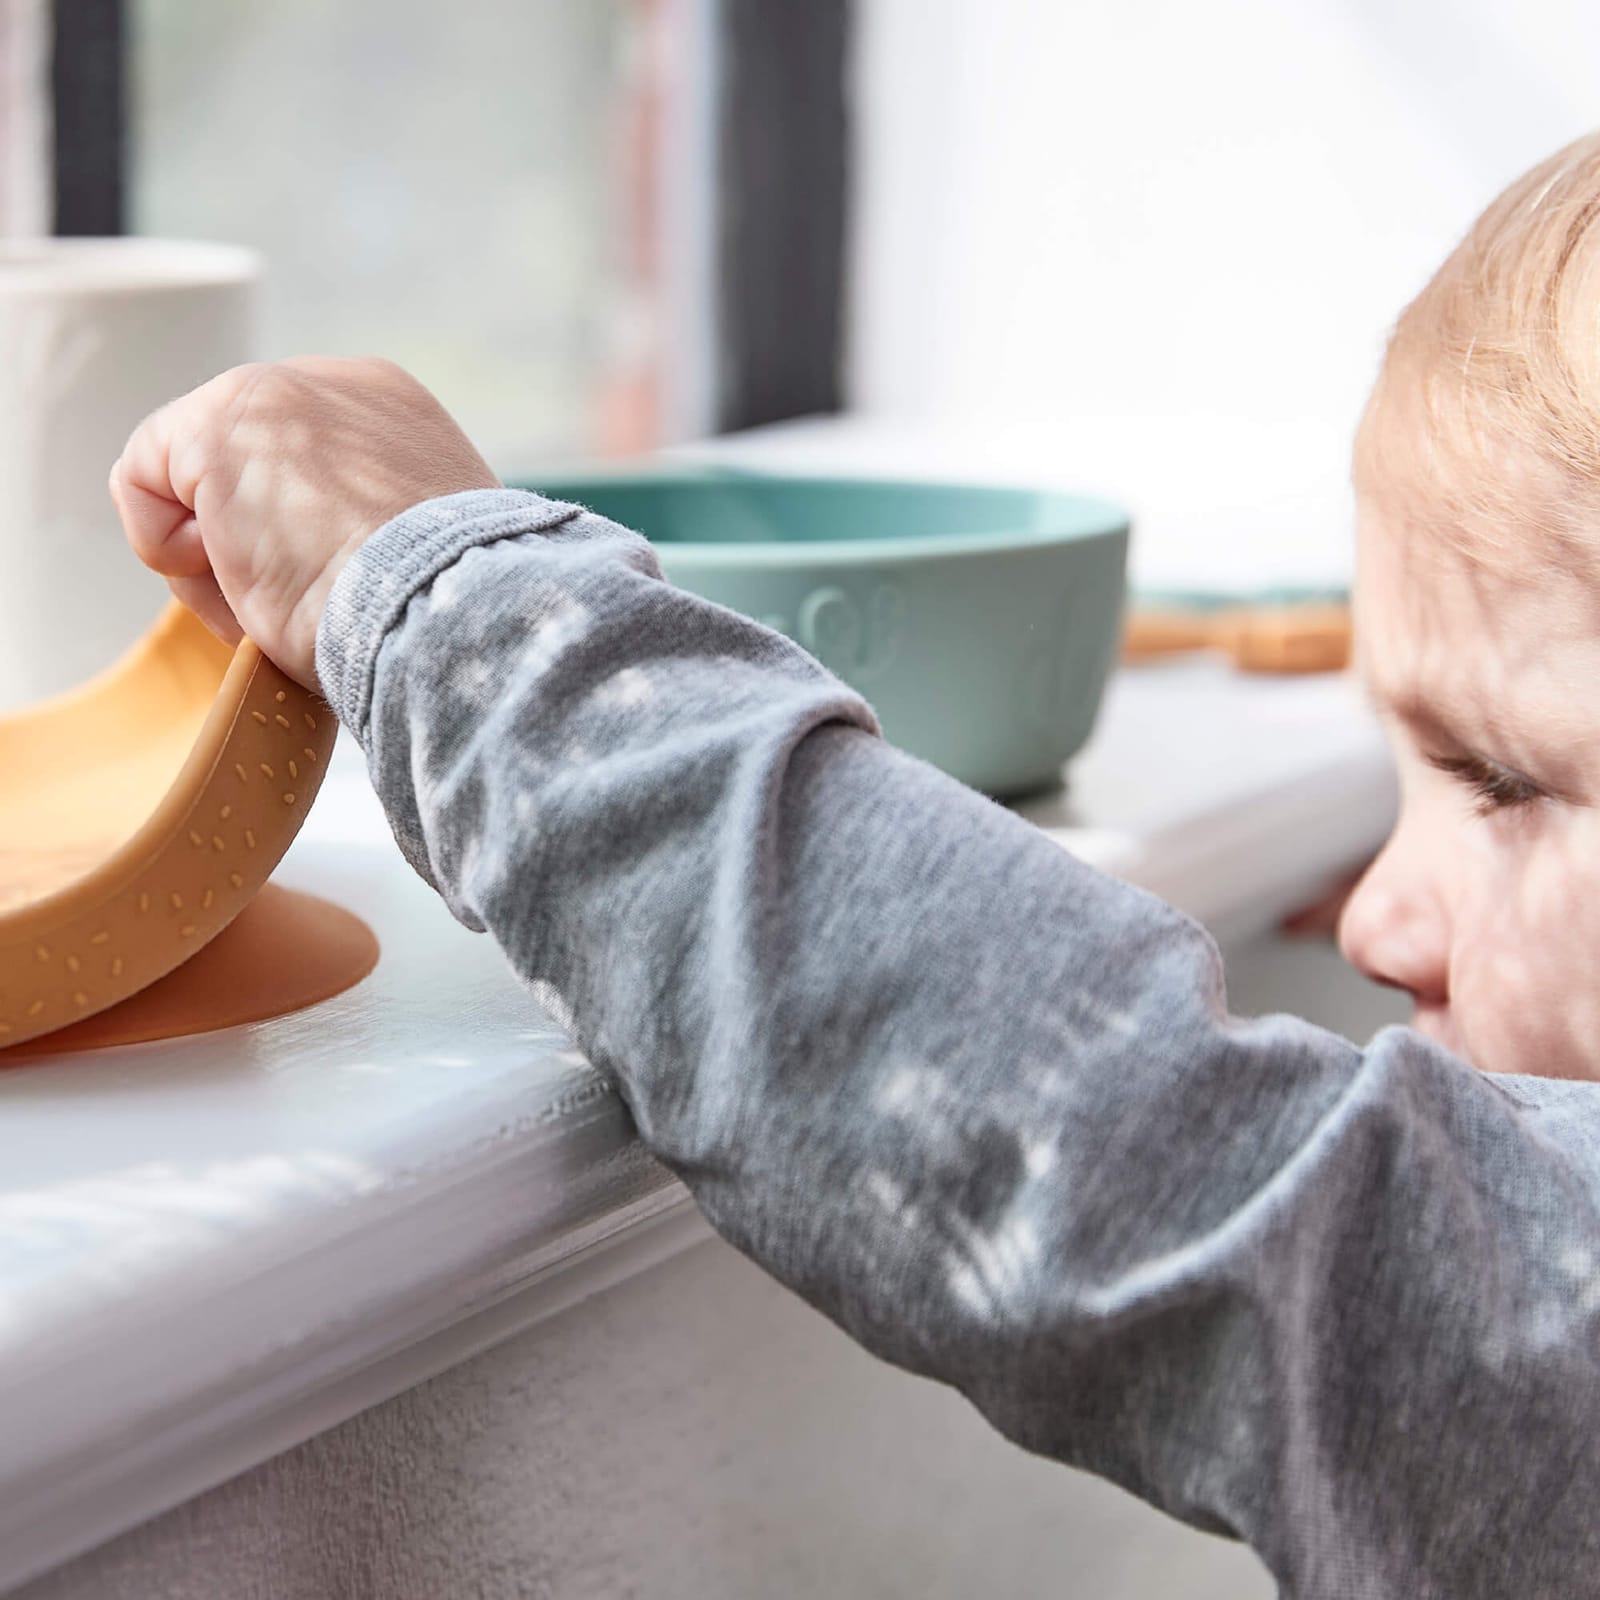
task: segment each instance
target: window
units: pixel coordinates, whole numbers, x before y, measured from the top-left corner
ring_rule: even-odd
[[[847,150],[845,103],[849,0],[468,0],[450,7],[433,0],[277,0],[3,0],[0,20],[0,234],[137,232],[253,245],[267,261],[260,353],[381,351],[405,363],[436,389],[506,476],[564,456],[619,452],[837,407]]]
[[[445,6],[429,0],[279,0],[267,7],[250,0],[127,0],[131,68],[127,226],[136,233],[223,239],[255,247],[266,257],[261,353],[383,353],[404,364],[437,392],[500,471],[509,473],[555,457],[648,447],[663,433],[658,367],[662,285],[652,230],[660,179],[658,8],[648,0],[483,0]]]

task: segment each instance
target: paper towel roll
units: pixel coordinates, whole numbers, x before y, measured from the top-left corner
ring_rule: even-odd
[[[166,598],[165,586],[136,563],[124,542],[107,491],[108,473],[133,427],[153,409],[254,354],[257,256],[226,245],[143,239],[0,240],[0,712],[75,686],[117,657],[154,620]]]

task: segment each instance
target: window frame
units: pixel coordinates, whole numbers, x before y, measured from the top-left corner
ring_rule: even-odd
[[[51,170],[53,232],[58,236],[104,236],[124,233],[127,147],[127,35],[125,0],[53,0],[49,59],[52,141]]]

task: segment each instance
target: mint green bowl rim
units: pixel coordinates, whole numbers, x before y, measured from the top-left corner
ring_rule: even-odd
[[[974,481],[802,473],[746,468],[686,469],[676,466],[646,470],[551,470],[549,480],[555,486],[668,488],[781,484],[788,489],[815,487],[831,490],[1019,495],[1030,498],[1039,527],[1000,526],[991,530],[834,540],[796,540],[660,541],[655,545],[664,561],[685,569],[733,566],[783,570],[824,565],[885,565],[897,562],[953,559],[1050,546],[1131,533],[1131,514],[1125,507],[1101,495],[1000,481]],[[537,481],[523,477],[514,486],[544,493]]]

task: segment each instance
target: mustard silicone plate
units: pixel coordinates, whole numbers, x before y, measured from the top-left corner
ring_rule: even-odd
[[[66,696],[0,719],[0,1049],[37,1037],[115,1005],[174,970],[223,930],[261,888],[293,839],[319,786],[337,728],[326,704],[286,676],[248,641],[231,650],[182,607],[173,603],[148,635],[107,672]]]

